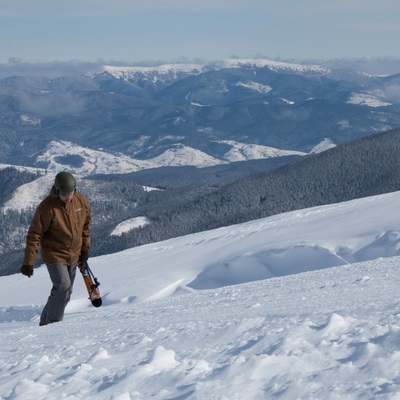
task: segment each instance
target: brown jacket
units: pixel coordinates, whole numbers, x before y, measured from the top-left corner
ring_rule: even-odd
[[[36,211],[28,231],[26,239],[26,246],[23,264],[28,265],[35,265],[39,245],[41,254],[42,261],[46,263],[53,263],[58,262],[70,265],[76,263],[81,255],[88,259],[90,247],[90,231],[91,211],[90,206],[85,196],[80,193],[75,193],[70,204],[64,204],[56,195],[54,185],[50,193],[39,205]]]

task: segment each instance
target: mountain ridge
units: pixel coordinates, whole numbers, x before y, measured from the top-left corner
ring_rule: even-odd
[[[400,74],[382,77],[351,70],[258,59],[243,60],[234,59],[207,63],[187,63],[140,67],[118,66],[105,66],[80,75],[61,76],[56,78],[17,76],[0,79],[0,162],[32,166],[32,154],[43,151],[50,141],[64,140],[85,147],[120,153],[144,160],[156,157],[168,150],[183,146],[204,152],[210,157],[221,158],[222,142],[234,141],[251,145],[259,145],[308,153],[326,139],[337,145],[366,135],[400,126],[400,106],[397,88],[400,84]],[[18,151],[12,146],[13,142],[18,144]]]

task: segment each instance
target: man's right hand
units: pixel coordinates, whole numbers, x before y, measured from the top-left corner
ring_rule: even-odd
[[[33,266],[29,265],[22,265],[20,271],[22,274],[27,276],[30,277],[33,275]]]

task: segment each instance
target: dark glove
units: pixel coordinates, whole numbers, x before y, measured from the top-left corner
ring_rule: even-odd
[[[78,262],[79,263],[81,263],[86,264],[86,263],[88,259],[89,258],[82,255],[80,255]]]
[[[27,276],[30,277],[33,275],[33,266],[29,265],[22,265],[20,271],[22,274]]]
[[[82,250],[81,248],[81,253],[79,259],[80,260],[87,261],[89,257],[89,251],[87,250]]]

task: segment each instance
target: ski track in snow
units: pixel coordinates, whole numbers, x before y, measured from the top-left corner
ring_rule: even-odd
[[[92,268],[102,284],[103,306],[97,309],[92,307],[86,297],[81,277],[77,276],[74,292],[63,322],[43,327],[38,326],[39,315],[50,289],[47,271],[41,266],[30,279],[17,274],[0,279],[0,400],[67,399],[169,400],[200,399],[212,400],[255,399],[400,399],[399,361],[400,355],[399,254],[398,213],[396,209],[400,196],[398,192],[340,204],[301,210],[247,223],[169,240],[90,260]],[[260,278],[261,272],[272,279]]]

